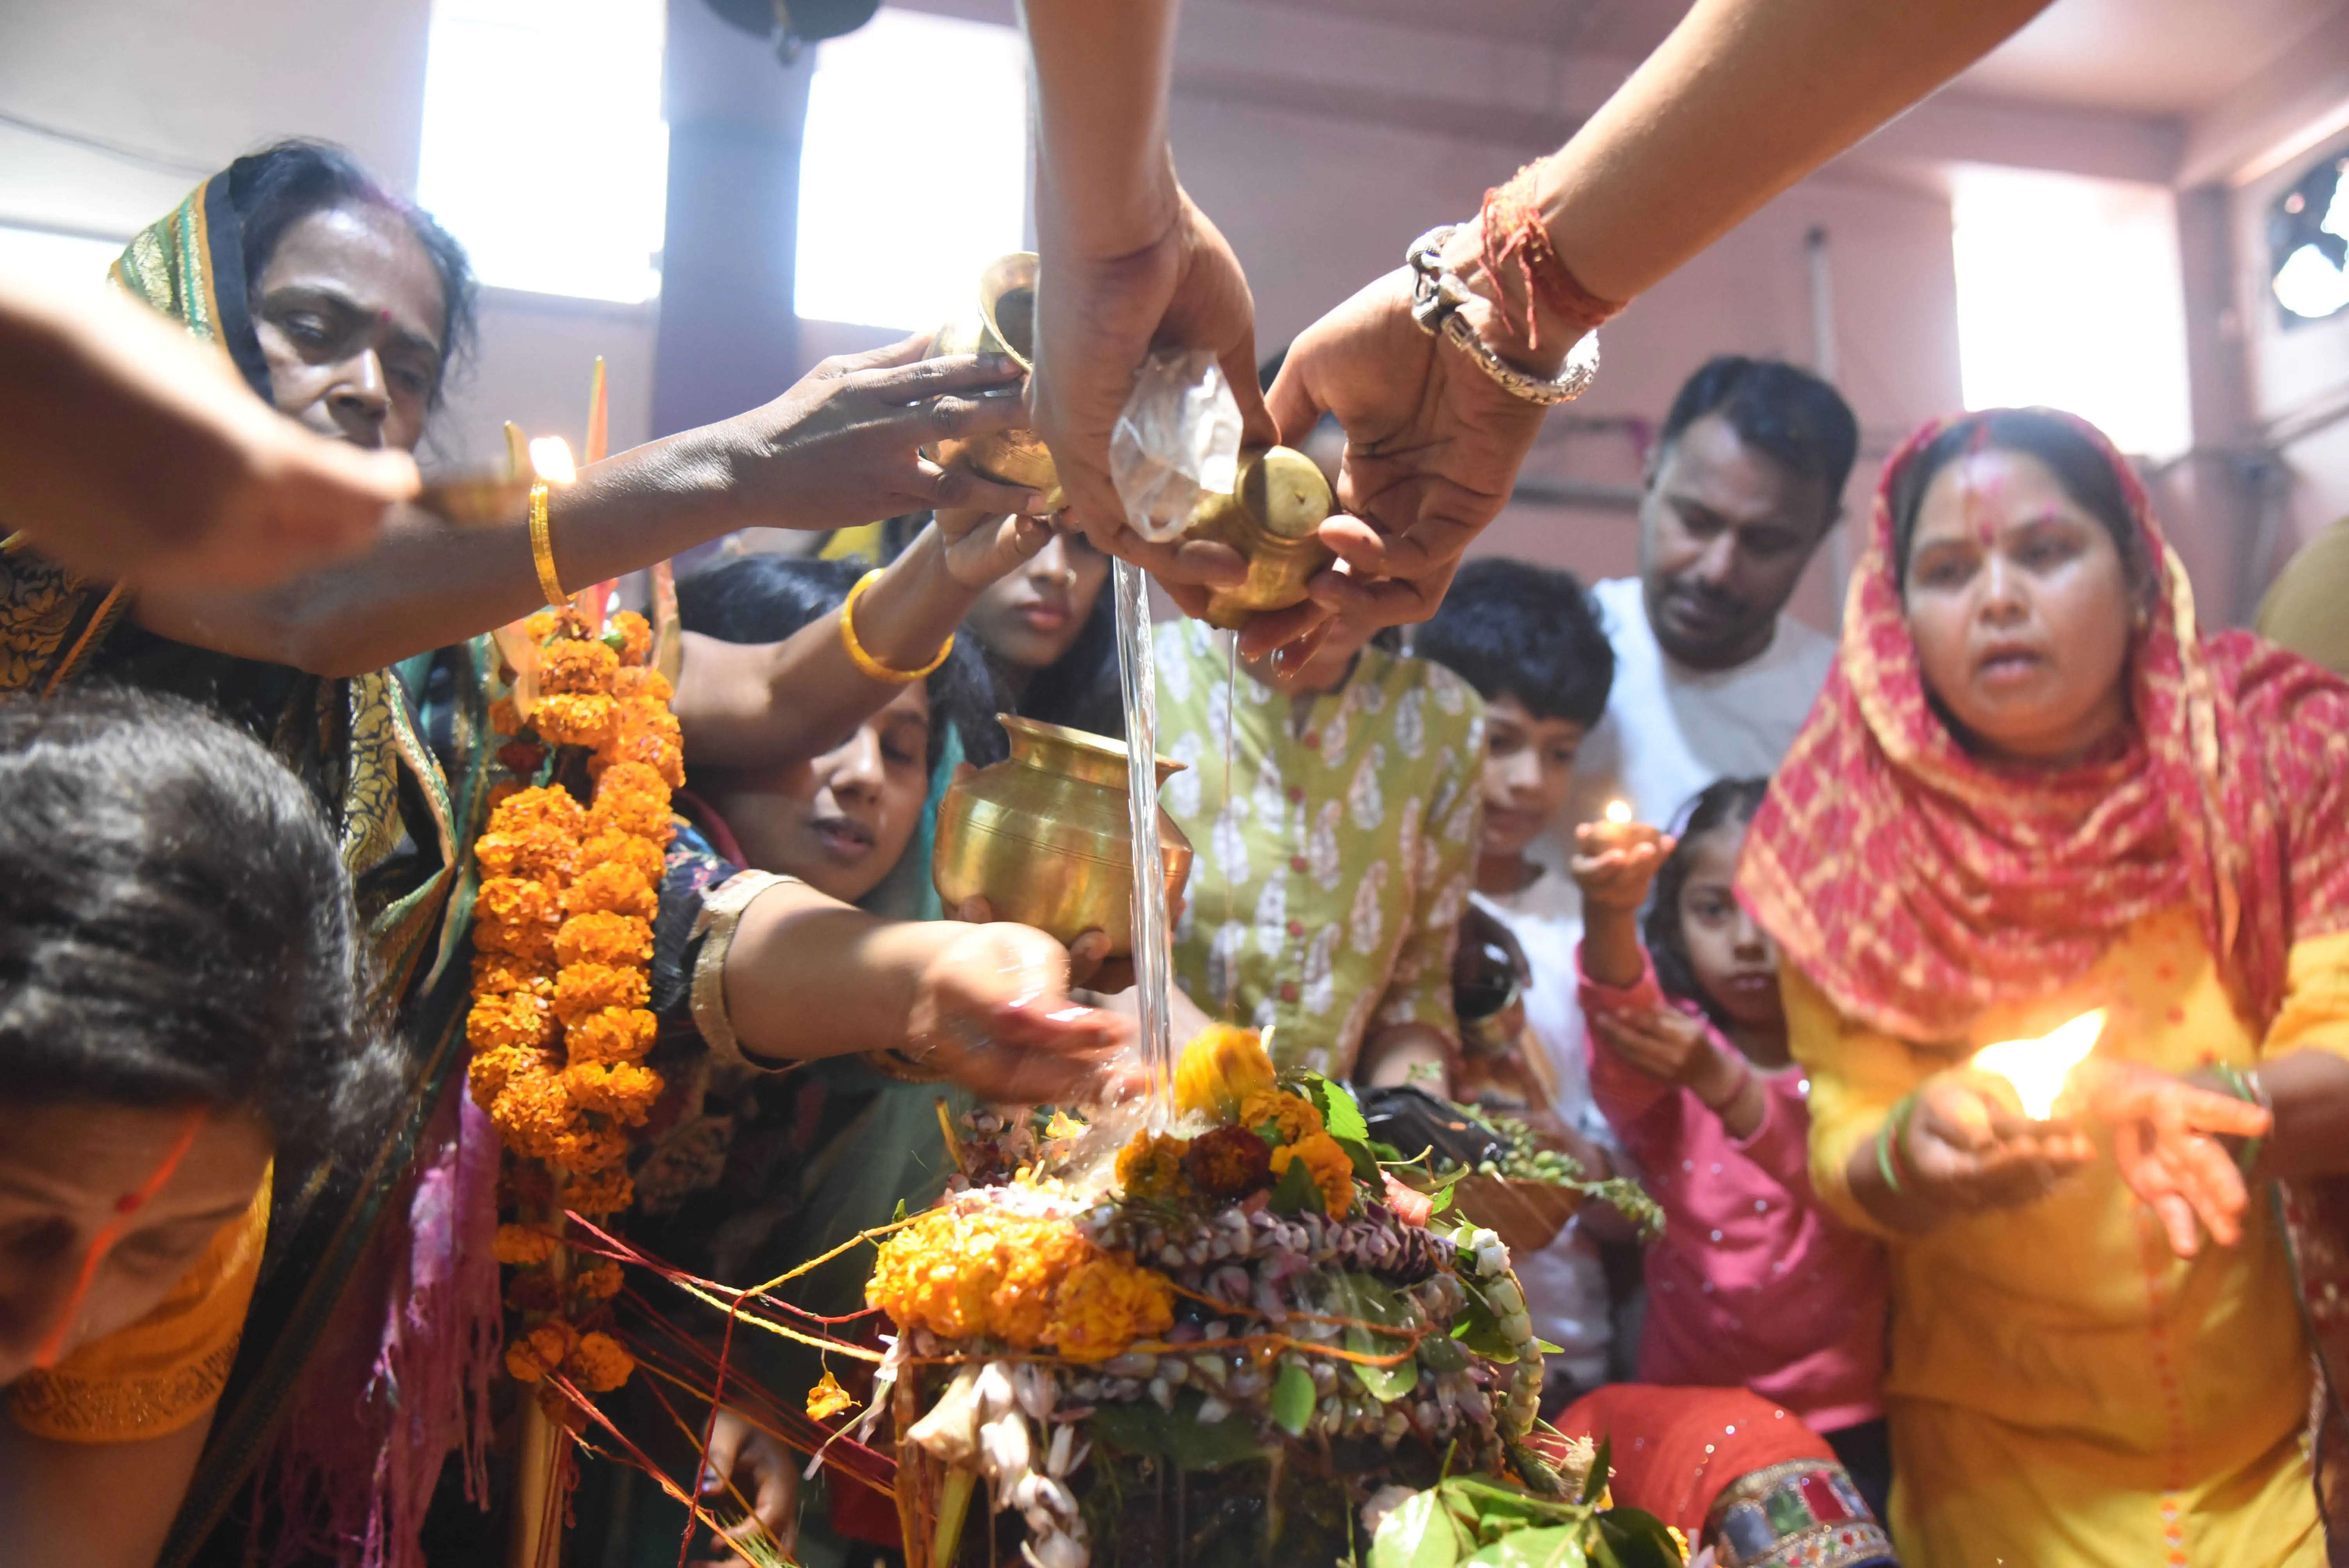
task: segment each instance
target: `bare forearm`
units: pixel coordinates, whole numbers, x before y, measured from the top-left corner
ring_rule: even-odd
[[[1614,989],[1629,989],[1638,985],[1646,972],[1647,961],[1637,933],[1636,911],[1629,908],[1594,903],[1587,904],[1580,957],[1585,975],[1596,984]]]
[[[891,922],[848,906],[799,882],[783,882],[760,896],[746,909],[726,958],[724,985],[729,1016],[746,1052],[772,1060],[805,1059],[904,1047],[921,973],[962,928],[947,922]]]
[[[2264,1145],[2252,1174],[2261,1179],[2295,1179],[2349,1171],[2349,1061],[2324,1049],[2302,1049],[2268,1058],[2255,1073],[2273,1113],[2273,1129]]]
[[[1371,1032],[1362,1043],[1354,1079],[1371,1088],[1400,1087],[1412,1081],[1415,1071],[1432,1067],[1439,1076],[1437,1087],[1448,1095],[1450,1088],[1446,1068],[1448,1042],[1441,1031],[1424,1024],[1396,1024]]]
[[[1779,192],[1955,76],[2043,9],[2047,0],[1920,0],[1890,5],[1878,0],[1699,0],[1668,38],[1547,165],[1540,190],[1556,252],[1584,285],[1600,297],[1625,301],[1645,290]]]
[[[1064,244],[1087,256],[1125,255],[1160,237],[1174,221],[1177,207],[1173,160],[1167,145],[1167,102],[1179,0],[1023,0],[1021,10],[1035,67],[1039,214],[1048,253]]]

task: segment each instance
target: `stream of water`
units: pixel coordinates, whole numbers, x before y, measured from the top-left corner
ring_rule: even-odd
[[[1174,1055],[1168,1005],[1169,966],[1166,892],[1157,830],[1158,799],[1155,687],[1147,575],[1139,568],[1123,560],[1114,562],[1112,584],[1129,768],[1128,802],[1133,881],[1132,934],[1141,1053],[1148,1082],[1147,1126],[1161,1130],[1172,1121]]]

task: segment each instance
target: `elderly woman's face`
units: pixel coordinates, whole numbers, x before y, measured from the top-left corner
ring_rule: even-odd
[[[2078,756],[2127,720],[2126,673],[2134,631],[2135,606],[2126,564],[2109,531],[2074,500],[2045,465],[2027,455],[1990,449],[1952,460],[1932,480],[1920,507],[1903,583],[1908,622],[1928,686],[1980,748],[2015,759],[2052,761]]]
[[[0,1121],[0,1387],[15,1380],[44,1359],[59,1359],[78,1346],[135,1322],[157,1306],[225,1225],[245,1213],[267,1169],[272,1149],[261,1125],[243,1116],[205,1119],[162,1188],[126,1219],[119,1214],[120,1201],[141,1191],[189,1129],[191,1111],[96,1103],[16,1106]],[[122,1223],[112,1245],[92,1259],[93,1249],[118,1218]]]
[[[445,363],[446,302],[440,276],[425,249],[401,217],[375,205],[360,203],[321,210],[287,227],[254,286],[255,325],[278,409],[320,433],[368,448],[415,448]]]

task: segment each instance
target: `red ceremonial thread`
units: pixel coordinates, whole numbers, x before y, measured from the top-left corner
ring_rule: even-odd
[[[1506,325],[1523,333],[1531,347],[1540,348],[1537,303],[1568,322],[1578,334],[1596,328],[1622,310],[1622,303],[1602,299],[1586,288],[1553,250],[1542,214],[1537,191],[1539,162],[1525,165],[1507,183],[1486,191],[1481,213],[1480,261],[1496,293],[1495,310]],[[1513,266],[1526,298],[1521,326],[1508,277]]]

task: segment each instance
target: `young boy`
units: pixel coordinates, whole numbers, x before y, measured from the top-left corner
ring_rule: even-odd
[[[1525,955],[1531,977],[1524,999],[1529,1032],[1548,1058],[1553,1088],[1548,1118],[1536,1117],[1595,1175],[1606,1174],[1612,1137],[1590,1094],[1588,1048],[1577,997],[1576,948],[1581,934],[1580,895],[1568,877],[1547,870],[1526,853],[1565,811],[1580,740],[1606,712],[1614,670],[1613,654],[1590,598],[1574,575],[1513,560],[1484,557],[1463,566],[1437,614],[1417,634],[1414,652],[1457,673],[1484,700],[1485,717],[1482,820],[1475,863],[1475,904],[1506,926]],[[1578,1220],[1544,1253],[1516,1262],[1537,1331],[1567,1353],[1552,1359],[1553,1391],[1563,1401],[1605,1379],[1611,1335],[1607,1283],[1597,1248]]]

